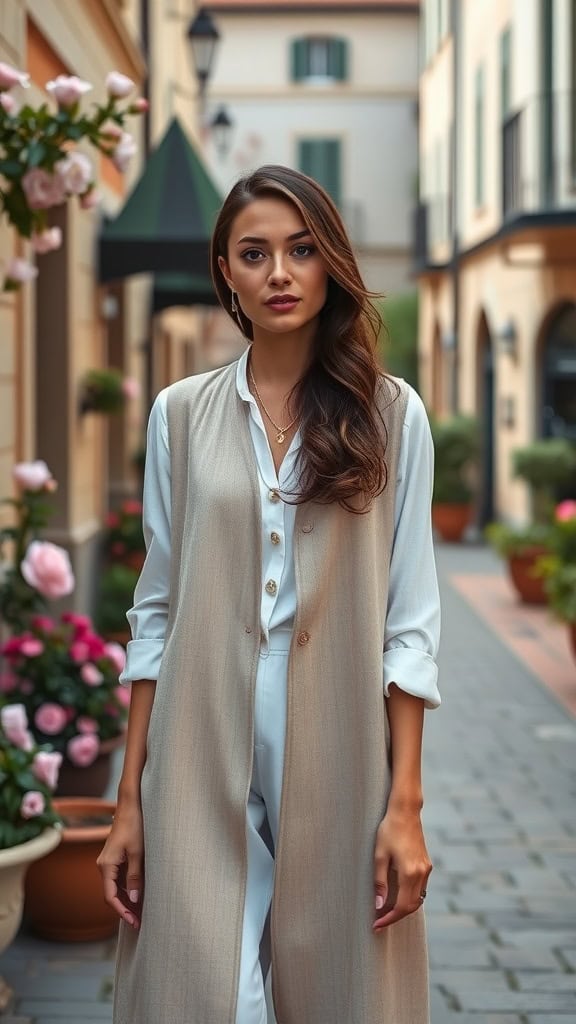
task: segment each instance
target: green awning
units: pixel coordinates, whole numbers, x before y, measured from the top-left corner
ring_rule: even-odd
[[[174,118],[162,140],[150,156],[139,179],[121,211],[115,219],[104,223],[99,240],[99,280],[104,282],[139,273],[176,271],[209,279],[208,257],[210,237],[222,199],[199,155],[188,138],[178,120]]]
[[[218,300],[211,279],[208,275],[199,275],[182,272],[165,272],[155,274],[152,301],[152,312],[157,313],[164,309],[175,306],[206,305],[218,305]]]

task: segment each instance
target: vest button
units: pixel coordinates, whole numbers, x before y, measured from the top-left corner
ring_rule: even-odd
[[[277,584],[275,580],[269,579],[265,585],[265,589],[268,594],[272,596],[276,594],[277,590]]]
[[[280,495],[278,489],[271,489],[268,493],[268,499],[273,503],[277,503],[280,499]]]
[[[276,546],[280,544],[281,540],[280,536],[276,531],[272,531],[270,536],[271,542],[274,546]]]
[[[301,529],[303,533],[307,534],[313,531],[314,525],[313,523],[308,521],[303,524]]]
[[[306,631],[302,631],[298,634],[297,641],[298,645],[303,646],[309,642],[310,638],[310,634]]]
[[[251,634],[252,632],[252,627],[247,625],[246,627],[245,625],[245,633],[247,634]]]

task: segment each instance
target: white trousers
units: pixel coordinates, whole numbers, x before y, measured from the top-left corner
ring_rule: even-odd
[[[270,634],[268,643],[262,645],[259,659],[255,695],[254,720],[254,752],[253,771],[247,811],[247,884],[244,915],[236,1024],[277,1024],[272,1006],[270,970],[264,982],[259,956],[260,944],[271,902],[274,876],[274,858],[260,832],[266,817],[274,846],[277,840],[281,797],[286,719],[287,677],[288,654],[292,633],[291,629],[274,629]]]

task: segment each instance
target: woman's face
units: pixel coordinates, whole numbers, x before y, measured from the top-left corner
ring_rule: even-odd
[[[311,324],[318,316],[326,300],[328,275],[312,237],[295,206],[281,199],[268,197],[255,199],[238,214],[232,225],[228,243],[228,258],[219,257],[219,266],[228,284],[238,295],[239,306],[246,317],[252,321],[255,337],[259,328],[269,333],[280,334],[291,333]]]

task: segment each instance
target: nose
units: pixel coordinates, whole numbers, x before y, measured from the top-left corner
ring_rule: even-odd
[[[269,276],[269,284],[274,287],[282,286],[286,284],[291,280],[291,275],[286,260],[286,255],[282,251],[273,256],[273,261]]]

